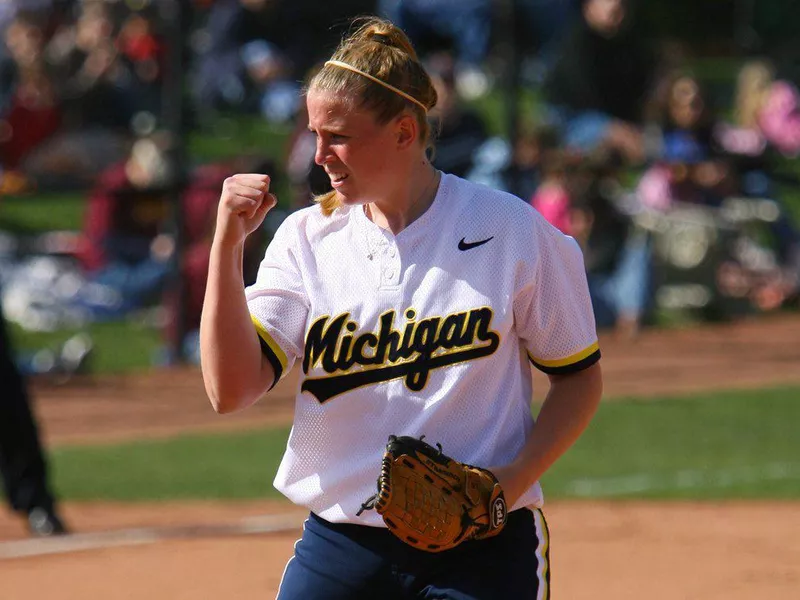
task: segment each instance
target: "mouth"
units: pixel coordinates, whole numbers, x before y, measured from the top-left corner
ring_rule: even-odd
[[[328,172],[329,177],[332,185],[335,189],[340,186],[349,178],[349,174],[344,173]]]

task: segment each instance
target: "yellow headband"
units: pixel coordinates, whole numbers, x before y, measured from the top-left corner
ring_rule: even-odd
[[[395,87],[390,84],[379,79],[371,75],[344,62],[336,60],[330,60],[325,62],[325,66],[331,65],[345,69],[358,74],[392,91],[411,102],[412,102],[422,108],[423,112],[427,113],[428,109],[424,104],[412,96]]]

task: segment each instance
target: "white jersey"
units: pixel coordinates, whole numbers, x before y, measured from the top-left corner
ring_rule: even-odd
[[[510,464],[530,436],[534,423],[531,413],[532,383],[530,363],[549,373],[566,373],[590,366],[599,359],[597,337],[581,252],[576,242],[547,223],[533,208],[514,196],[444,174],[432,206],[397,236],[369,221],[361,205],[341,207],[325,217],[317,205],[293,213],[282,223],[267,251],[255,283],[246,290],[247,301],[264,352],[279,374],[285,374],[297,359],[303,364],[296,396],[294,423],[274,484],[286,497],[329,521],[384,526],[374,510],[355,516],[363,501],[375,493],[380,461],[389,435],[425,436],[429,443],[441,443],[445,453],[461,461],[483,467]],[[511,507],[541,506],[544,498],[537,482]]]

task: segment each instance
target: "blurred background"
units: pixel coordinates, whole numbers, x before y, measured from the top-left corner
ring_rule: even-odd
[[[310,204],[312,195],[326,190],[327,178],[313,164],[313,140],[307,136],[301,89],[308,74],[330,54],[354,14],[378,13],[400,24],[413,39],[441,94],[431,118],[439,129],[434,162],[440,169],[512,192],[582,243],[598,326],[634,340],[643,327],[665,327],[797,309],[800,262],[798,154],[800,150],[800,50],[792,26],[800,17],[800,5],[789,0],[646,3],[633,0],[345,0],[323,4],[300,0],[2,0],[0,8],[0,285],[24,372],[64,381],[77,370],[121,371],[197,361],[197,331],[216,205],[223,178],[240,171],[268,172],[274,179],[280,204],[250,243],[245,276],[251,278],[274,229],[289,212]]]
[[[207,403],[198,369],[198,329],[217,203],[224,178],[237,172],[268,172],[280,203],[246,244],[245,278],[251,282],[267,244],[282,219],[328,189],[328,179],[313,163],[314,141],[307,131],[301,87],[346,32],[351,16],[376,13],[390,18],[407,31],[438,88],[440,103],[429,115],[438,132],[433,163],[444,171],[509,191],[580,242],[604,355],[605,396],[591,428],[544,478],[553,536],[554,584],[564,598],[795,598],[800,574],[800,541],[790,535],[800,507],[800,402],[800,160],[800,2],[793,0],[335,0],[0,0],[0,293],[19,369],[31,382],[54,489],[70,532],[99,534],[92,552],[79,534],[61,546],[27,546],[20,538],[54,533],[0,511],[0,577],[5,598],[132,598],[260,597],[276,589],[303,516],[284,526],[241,519],[290,510],[270,484],[286,445],[298,372],[284,378],[268,399],[241,413],[218,418]],[[0,461],[6,483],[30,474],[44,487],[44,463],[24,393],[14,403],[4,378],[0,399]],[[174,538],[172,544],[139,544],[142,525],[162,528],[150,540]],[[535,372],[534,412],[546,387],[544,376]]]

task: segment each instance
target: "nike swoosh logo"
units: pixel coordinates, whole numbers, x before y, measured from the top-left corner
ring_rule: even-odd
[[[479,246],[483,245],[492,240],[494,236],[481,241],[473,242],[465,242],[465,238],[461,239],[458,244],[458,249],[462,251],[466,251]]]

